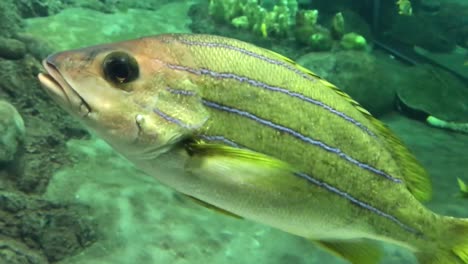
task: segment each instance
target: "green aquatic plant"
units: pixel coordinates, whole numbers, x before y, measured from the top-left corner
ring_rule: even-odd
[[[272,36],[286,36],[288,31],[294,23],[295,16],[297,12],[298,5],[296,0],[285,0],[279,1],[273,6],[272,10],[268,10],[261,5],[258,0],[211,0],[209,6],[209,13],[216,21],[228,23],[238,28],[248,29],[265,37]]]
[[[287,38],[293,33],[296,41],[310,48],[315,51],[326,51],[331,50],[335,41],[341,41],[341,48],[348,50],[365,50],[367,46],[367,41],[363,36],[353,33],[344,34],[345,30],[345,23],[344,18],[341,12],[336,13],[332,21],[330,28],[326,28],[318,23],[319,14],[319,10],[299,10],[297,0],[277,0],[269,9],[262,1],[256,0],[211,0],[208,7],[209,14],[215,22],[229,24],[238,29],[247,30],[265,38]]]
[[[440,119],[433,116],[429,116],[428,118],[427,116],[426,122],[432,126],[445,129],[451,130],[456,132],[467,133],[468,135],[468,123],[461,123],[445,121]]]
[[[457,178],[457,180],[459,187],[460,191],[460,195],[464,198],[468,198],[468,187],[464,181],[459,178]]]

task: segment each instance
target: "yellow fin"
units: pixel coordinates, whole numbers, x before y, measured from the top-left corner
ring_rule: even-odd
[[[221,213],[225,215],[240,219],[244,219],[242,217],[233,213],[218,207],[211,204],[205,202],[192,196],[188,195],[183,195],[186,197],[190,199],[196,203],[202,206],[211,210],[213,210],[219,213]]]
[[[330,241],[318,241],[317,243],[324,248],[338,256],[343,258],[349,261],[353,264],[377,264],[383,256],[382,251],[380,247],[373,241],[362,239],[354,239],[352,240]]]
[[[409,191],[413,194],[414,197],[420,201],[425,201],[430,200],[432,193],[432,184],[426,171],[412,154],[394,134],[381,122],[374,117],[363,107],[346,93],[327,81],[321,78],[317,75],[288,58],[272,51],[269,51],[271,55],[277,59],[294,66],[303,72],[315,78],[324,85],[334,91],[348,102],[372,123],[374,129],[372,129],[379,137],[389,152],[391,153],[397,164],[401,169],[401,174]]]
[[[207,143],[202,141],[196,141],[186,146],[191,157],[191,161],[186,163],[185,170],[199,177],[220,183],[224,185],[239,185],[248,186],[256,191],[267,192],[278,190],[295,189],[298,193],[302,192],[306,193],[310,190],[308,185],[301,179],[293,174],[297,170],[288,163],[267,155],[246,149],[241,149],[218,144]],[[219,206],[219,204],[214,205]]]
[[[451,217],[442,217],[442,223],[439,225],[442,230],[438,230],[440,237],[437,238],[437,242],[438,248],[431,247],[428,249],[420,248],[417,256],[419,263],[428,264],[468,264],[468,219],[459,219]]]
[[[216,144],[208,143],[201,141],[195,141],[187,145],[187,149],[189,153],[196,155],[216,155],[227,156],[241,160],[246,160],[250,162],[254,162],[259,165],[264,167],[285,169],[291,171],[293,171],[288,164],[279,160],[263,154],[246,149],[236,148],[220,144]]]
[[[457,181],[460,189],[461,195],[462,197],[467,198],[468,198],[468,187],[464,181],[459,178],[457,178]]]
[[[432,185],[426,170],[425,170],[414,156],[392,132],[381,122],[374,118],[371,118],[372,123],[377,130],[379,136],[382,138],[385,145],[401,169],[401,174],[409,191],[413,194],[414,197],[420,201],[429,201],[432,195]]]

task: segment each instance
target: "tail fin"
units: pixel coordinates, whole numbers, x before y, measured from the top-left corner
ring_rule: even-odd
[[[441,236],[438,241],[434,241],[439,247],[434,250],[427,250],[421,251],[417,255],[420,264],[468,264],[468,219],[459,219],[451,217],[441,217],[443,229],[444,231],[440,233]]]

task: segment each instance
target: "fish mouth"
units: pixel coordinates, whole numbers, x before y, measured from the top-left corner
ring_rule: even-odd
[[[42,61],[42,65],[47,72],[39,73],[38,78],[42,86],[50,96],[54,98],[60,104],[65,108],[75,113],[79,113],[80,117],[87,117],[91,113],[91,109],[89,105],[72,87],[65,79],[54,64],[46,59]]]

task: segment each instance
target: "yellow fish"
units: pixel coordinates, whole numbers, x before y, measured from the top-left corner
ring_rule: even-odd
[[[413,250],[421,264],[468,264],[468,220],[436,215],[419,203],[430,198],[431,185],[425,171],[407,149],[387,128],[341,90],[290,60],[271,51],[237,40],[209,35],[167,34],[53,54],[42,62],[47,72],[39,74],[39,79],[46,91],[64,108],[141,169],[161,182],[213,208],[268,225],[311,240],[355,264],[376,264],[382,255],[372,240],[386,241]]]

